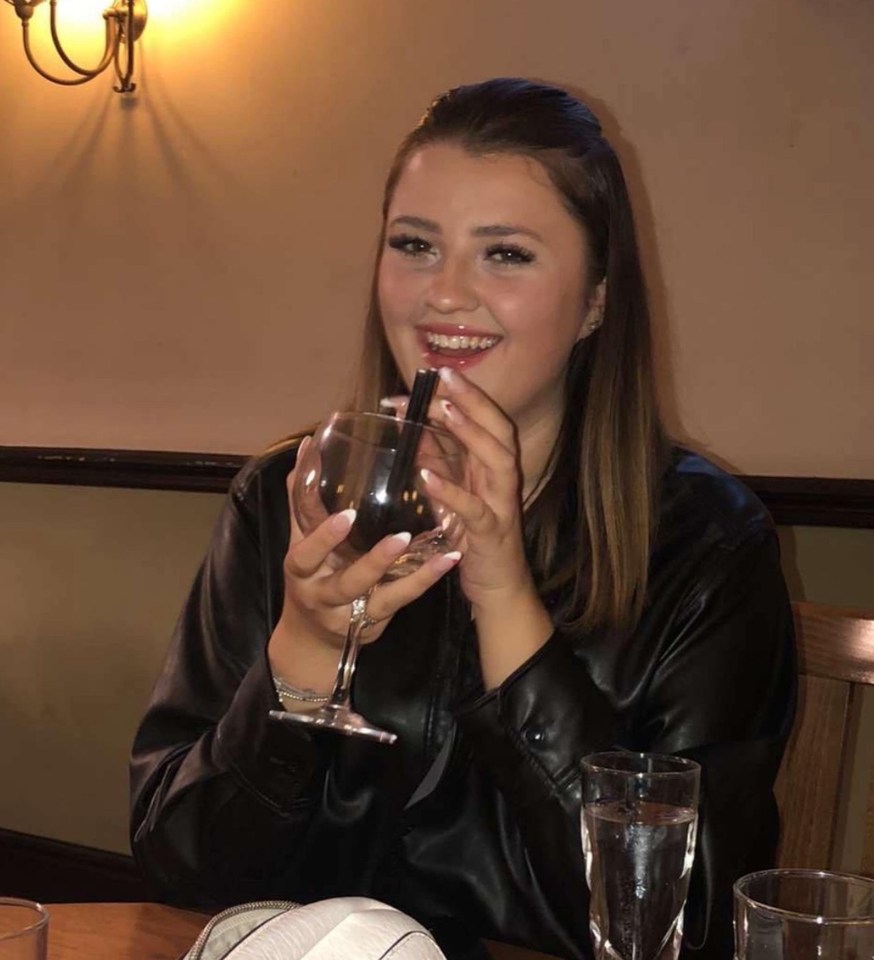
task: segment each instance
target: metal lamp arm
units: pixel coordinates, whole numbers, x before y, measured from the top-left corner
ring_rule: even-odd
[[[29,38],[29,24],[24,20],[22,24],[23,42],[25,54],[31,65],[38,74],[44,78],[56,84],[70,86],[83,84],[93,79],[93,75],[81,76],[77,78],[61,78],[53,76],[42,69],[36,61],[31,50]]]
[[[56,52],[65,65],[74,72],[89,78],[95,77],[104,71],[112,59],[118,44],[119,27],[113,12],[105,11],[103,15],[105,20],[105,49],[98,66],[92,69],[81,68],[67,55],[62,46],[57,29],[57,0],[50,0],[50,27],[51,35]]]
[[[120,85],[113,88],[117,93],[132,92],[136,89],[136,84],[131,82],[133,78],[135,54],[134,50],[135,26],[134,4],[133,0],[122,0],[126,11],[117,13],[119,19],[120,33],[119,39],[125,43],[126,53],[126,66],[123,73],[120,64],[120,42],[116,42],[113,54],[114,68]],[[124,17],[124,28],[120,26]]]
[[[71,59],[63,48],[58,34],[56,9],[58,0],[50,0],[50,31],[55,50],[64,64],[79,76],[74,78],[57,77],[43,69],[36,60],[30,44],[29,26],[35,6],[43,0],[6,0],[13,6],[22,24],[22,35],[25,54],[29,63],[38,74],[53,83],[66,86],[80,85],[93,79],[104,71],[112,62],[120,84],[114,88],[117,92],[131,92],[136,89],[136,84],[132,82],[135,60],[134,45],[144,29],[147,17],[145,0],[116,0],[103,14],[105,22],[105,48],[98,65],[92,69],[82,68]],[[120,48],[123,42],[127,48],[123,69]]]

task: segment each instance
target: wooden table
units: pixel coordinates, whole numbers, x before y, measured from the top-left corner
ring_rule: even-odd
[[[48,953],[49,960],[177,960],[194,942],[199,932],[209,919],[209,915],[151,903],[71,903],[46,905],[50,915]]]
[[[152,903],[68,903],[64,904],[46,904],[50,914],[48,960],[176,960],[191,946],[210,915]],[[551,960],[547,955],[505,945],[488,943],[488,947],[495,960]]]

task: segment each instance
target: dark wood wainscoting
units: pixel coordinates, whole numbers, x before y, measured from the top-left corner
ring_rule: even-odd
[[[224,493],[233,477],[247,459],[243,455],[182,452],[0,446],[0,481]],[[867,528],[874,528],[874,479],[759,476],[742,476],[742,480],[764,501],[778,525],[804,525]]]
[[[0,895],[22,897],[47,903],[70,902],[140,902],[154,899],[130,856],[17,832],[0,829]]]

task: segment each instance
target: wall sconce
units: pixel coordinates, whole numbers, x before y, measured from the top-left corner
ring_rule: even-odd
[[[105,25],[105,49],[98,65],[92,69],[85,69],[73,62],[63,49],[58,35],[56,14],[57,0],[50,0],[50,31],[55,50],[62,61],[78,77],[60,78],[47,72],[38,65],[31,49],[29,35],[29,25],[34,9],[43,0],[6,0],[13,5],[21,21],[24,50],[28,61],[41,76],[54,83],[69,86],[88,83],[113,64],[120,85],[114,87],[115,91],[121,93],[133,92],[136,88],[133,78],[134,66],[134,44],[143,32],[147,17],[145,0],[116,0],[103,14]],[[122,56],[122,44],[126,55]]]

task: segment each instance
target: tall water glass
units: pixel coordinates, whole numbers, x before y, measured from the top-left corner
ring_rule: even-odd
[[[739,879],[734,886],[736,960],[871,960],[874,956],[874,880],[850,875],[810,869],[778,869],[753,873]]]
[[[582,761],[582,839],[590,897],[590,929],[596,960],[677,960],[683,929],[683,917],[695,847],[700,771],[698,763],[678,757],[628,752],[608,752],[590,755]]]
[[[0,960],[47,960],[48,912],[45,907],[32,901],[14,898],[0,897]]]

